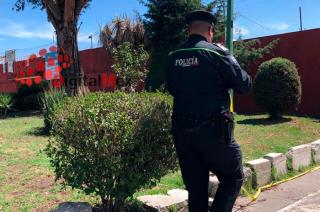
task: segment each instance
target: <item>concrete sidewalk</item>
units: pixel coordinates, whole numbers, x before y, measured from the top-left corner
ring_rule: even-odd
[[[277,212],[275,211],[284,212],[320,212],[320,170],[318,170],[307,174],[294,180],[281,184],[272,188],[261,193],[259,197],[256,201],[249,204],[250,200],[244,197],[238,198],[235,207],[233,211],[236,212]]]

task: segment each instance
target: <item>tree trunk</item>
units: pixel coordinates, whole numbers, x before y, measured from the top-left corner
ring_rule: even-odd
[[[77,25],[79,16],[83,8],[85,8],[89,1],[90,0],[61,0],[57,1],[47,0],[41,0],[44,8],[46,8],[48,19],[52,24],[56,30],[58,51],[62,49],[67,56],[67,59],[70,58],[72,59],[66,62],[71,65],[66,67],[66,66],[62,64],[62,75],[64,79],[64,85],[69,96],[73,96],[87,91],[84,88],[83,72],[80,66],[78,51],[77,37],[78,31]]]
[[[282,113],[278,111],[274,110],[275,111],[270,111],[269,114],[270,115],[269,119],[273,120],[277,120],[282,118]]]
[[[64,84],[66,91],[70,96],[74,96],[80,93],[83,89],[84,84],[83,77],[82,69],[80,67],[77,39],[77,27],[75,22],[71,22],[66,25],[63,23],[59,24],[58,29],[56,29],[57,37],[57,42],[58,50],[61,49],[65,52],[63,53],[72,59],[67,62],[71,65],[68,67],[63,66],[63,64],[59,64],[63,67],[62,71],[62,75],[64,79]]]
[[[124,208],[125,201],[124,199],[116,200],[109,196],[110,197],[105,198],[101,197],[102,201],[102,206],[104,211],[107,212],[114,212],[123,211],[123,206]]]

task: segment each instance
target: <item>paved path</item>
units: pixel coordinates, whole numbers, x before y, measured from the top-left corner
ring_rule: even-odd
[[[320,189],[319,191],[309,195],[302,199],[280,210],[279,212],[298,212],[302,211],[309,212],[319,212],[320,210]]]
[[[252,203],[247,206],[249,200],[246,198],[238,198],[236,205],[233,212],[257,212],[255,211],[264,212],[320,212],[320,170],[318,170],[305,175],[301,177],[291,181],[284,183],[265,191],[261,193],[259,199]]]

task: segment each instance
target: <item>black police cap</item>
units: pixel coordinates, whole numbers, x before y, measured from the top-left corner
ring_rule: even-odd
[[[211,13],[207,11],[201,10],[195,10],[188,14],[187,14],[186,18],[187,24],[191,25],[191,22],[196,21],[204,21],[214,25],[216,23],[216,19],[214,15]]]

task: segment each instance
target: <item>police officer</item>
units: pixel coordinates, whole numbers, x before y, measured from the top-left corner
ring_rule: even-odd
[[[234,57],[230,55],[225,47],[212,43],[214,32],[215,17],[211,13],[197,10],[187,15],[187,19],[189,36],[188,40],[177,49],[169,54],[166,69],[166,86],[169,92],[174,98],[174,106],[172,118],[172,127],[173,137],[184,183],[189,194],[188,205],[190,212],[203,212],[208,211],[208,192],[209,170],[216,175],[220,183],[210,210],[216,212],[230,212],[239,193],[243,180],[242,153],[240,147],[233,137],[233,115],[230,111],[230,97],[227,89],[232,89],[236,92],[241,94],[249,91],[252,87],[251,77],[242,69]]]

